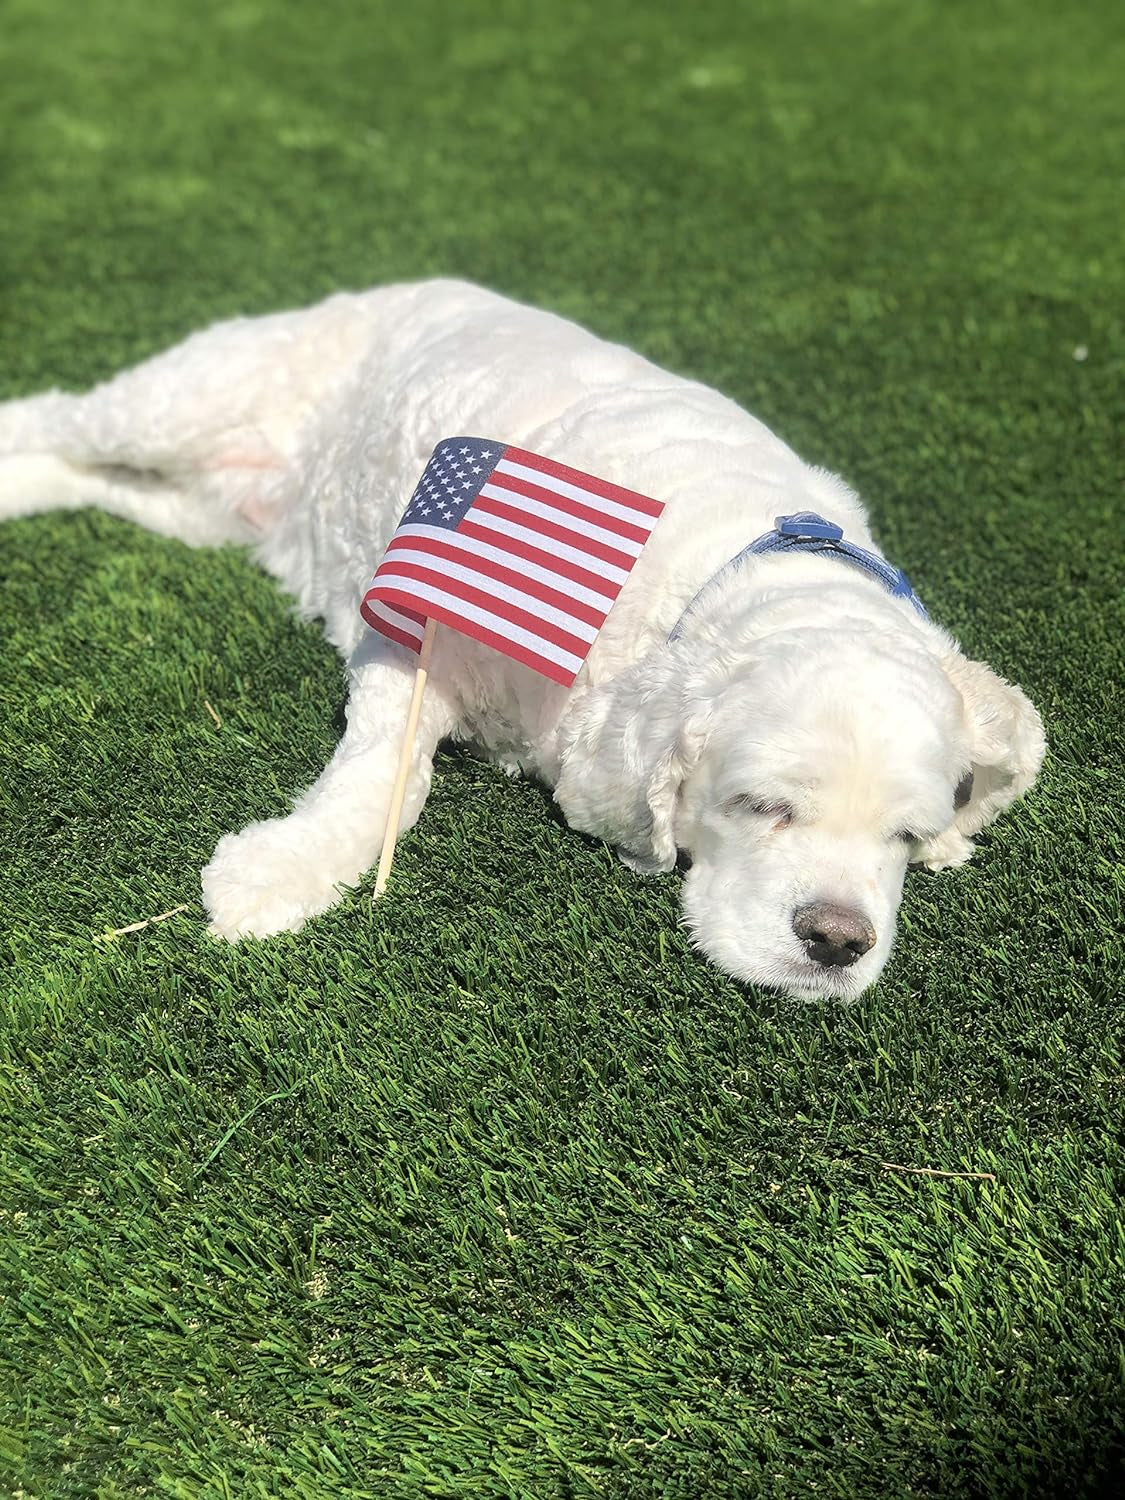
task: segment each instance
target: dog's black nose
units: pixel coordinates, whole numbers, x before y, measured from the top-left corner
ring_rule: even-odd
[[[810,958],[819,964],[834,967],[851,965],[875,944],[876,935],[869,921],[857,910],[825,902],[815,902],[797,908],[793,915],[792,926]]]

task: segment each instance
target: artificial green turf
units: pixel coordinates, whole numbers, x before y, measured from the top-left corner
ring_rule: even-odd
[[[1115,4],[833,3],[392,4],[6,0],[0,20],[2,391],[86,385],[218,316],[308,302],[333,289],[438,272],[466,275],[562,311],[723,388],[865,493],[885,541],[940,619],[1036,698],[1053,743],[1043,781],[961,872],[909,880],[898,950],[878,988],[853,1008],[802,1004],[738,988],[694,957],[676,923],[676,879],[644,882],[562,824],[542,791],[449,754],[378,910],[359,892],[296,936],[229,949],[206,938],[197,875],[219,833],[283,808],[331,751],[343,684],[334,656],[238,552],[195,553],[92,513],[22,520],[0,531],[2,658],[2,1395],[0,1486],[14,1496],[350,1496],[1066,1495],[1113,1491],[1125,1435],[1123,1169],[1120,450],[1113,423],[1122,380],[1122,36]],[[185,902],[186,913],[110,943],[95,935]],[[994,1179],[909,1176],[879,1163],[993,1174]]]

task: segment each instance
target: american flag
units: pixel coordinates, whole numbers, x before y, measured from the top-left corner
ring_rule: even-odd
[[[570,686],[664,508],[660,502],[520,448],[477,438],[447,438],[436,448],[364,596],[360,611],[369,625],[412,650],[420,650],[426,619],[432,618],[494,648],[559,683]]]

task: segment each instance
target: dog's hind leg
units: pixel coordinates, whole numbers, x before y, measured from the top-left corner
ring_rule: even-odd
[[[191,544],[262,541],[294,489],[305,427],[339,381],[347,379],[371,337],[374,297],[344,294],[306,310],[218,324],[79,396],[56,391],[0,404],[0,520],[41,511],[92,505]]]
[[[97,508],[196,546],[255,541],[261,532],[240,515],[237,506],[201,505],[200,485],[178,483],[163,471],[122,466],[76,463],[52,453],[23,453],[0,456],[0,520],[57,509]]]
[[[262,535],[263,525],[279,495],[285,467],[284,458],[254,431],[203,433],[177,430],[169,411],[169,426],[158,443],[143,431],[144,395],[140,367],[82,396],[53,392],[0,405],[0,520],[52,510],[96,507],[157,532],[197,545],[255,541]],[[182,405],[190,405],[191,394],[185,390]]]

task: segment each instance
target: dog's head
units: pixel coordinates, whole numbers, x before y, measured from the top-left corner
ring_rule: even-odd
[[[684,642],[661,648],[579,702],[565,734],[557,799],[572,825],[609,839],[637,869],[670,871],[682,849],[693,861],[683,887],[684,916],[699,948],[734,977],[801,996],[854,998],[875,981],[889,956],[904,876],[911,861],[941,868],[968,859],[974,835],[1032,784],[1045,751],[1041,720],[1026,696],[983,665],[966,659],[947,637],[888,639],[873,632],[793,629],[701,663]]]

